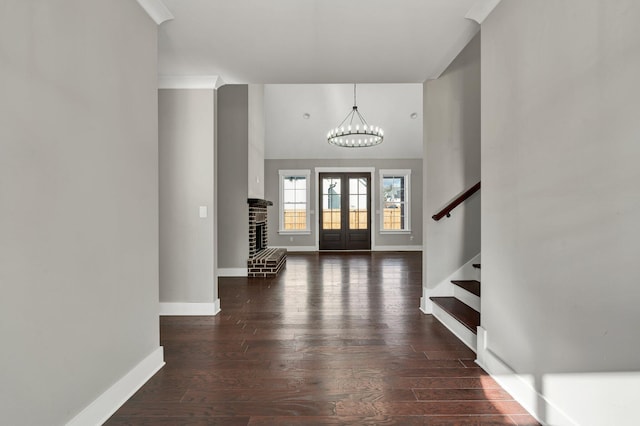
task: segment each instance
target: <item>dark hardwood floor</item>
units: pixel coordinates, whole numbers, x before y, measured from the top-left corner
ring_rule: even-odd
[[[161,343],[164,347],[166,365],[107,421],[107,425],[503,425],[538,425],[536,421],[483,371],[474,364],[474,353],[431,316],[422,314],[418,308],[421,291],[421,253],[335,253],[289,254],[285,270],[275,279],[245,278],[225,278],[220,280],[221,313],[214,317],[161,317]]]

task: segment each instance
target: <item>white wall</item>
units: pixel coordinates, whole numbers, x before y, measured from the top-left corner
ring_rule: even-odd
[[[477,34],[439,78],[425,82],[423,95],[425,116],[424,142],[425,182],[424,215],[426,235],[426,246],[423,259],[425,265],[423,285],[425,298],[442,281],[480,252],[480,191],[452,211],[451,216],[437,222],[430,218],[461,193],[480,181],[480,34]]]
[[[264,98],[264,85],[260,84],[252,84],[248,86],[248,198],[257,198],[264,199],[264,170],[265,148],[265,121]]]
[[[487,334],[487,355],[494,356],[531,381],[537,392],[545,396],[551,405],[538,402],[534,408],[549,424],[569,424],[570,419],[581,425],[634,424],[639,400],[640,340],[640,294],[637,271],[640,248],[640,166],[640,121],[637,116],[640,109],[640,5],[637,1],[565,0],[549,2],[503,1],[482,26],[482,248],[483,266],[482,325]]]
[[[214,99],[215,91],[211,89],[160,89],[159,94],[159,162],[160,233],[160,301],[166,303],[213,303],[214,299],[214,203]],[[206,207],[206,217],[200,217],[200,207]]]
[[[140,362],[159,350],[158,311],[158,176],[156,63],[157,59],[156,26],[135,1],[60,0],[55,2],[6,0],[0,5],[0,268],[0,333],[3,348],[0,352],[0,409],[3,425],[59,425],[69,421]]]

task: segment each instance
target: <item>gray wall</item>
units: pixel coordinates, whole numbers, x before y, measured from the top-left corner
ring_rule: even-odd
[[[248,198],[264,198],[264,170],[265,148],[265,126],[264,85],[260,84],[252,84],[248,86],[248,192]]]
[[[427,244],[424,253],[425,288],[433,288],[480,252],[480,192],[477,193],[453,211],[450,218],[444,218],[437,222],[430,218],[459,194],[480,181],[480,33],[472,40],[438,79],[424,82],[424,128],[425,150],[424,159],[426,166],[424,212]]]
[[[482,193],[482,273],[483,277],[482,324],[487,331],[488,349],[518,372],[530,377],[537,389],[580,425],[631,424],[639,403],[640,337],[640,293],[636,268],[640,254],[640,166],[640,121],[637,116],[640,109],[640,3],[636,1],[565,0],[550,2],[503,1],[482,26]]]
[[[159,93],[159,187],[160,209],[160,302],[184,302],[213,303],[214,271],[214,248],[213,244],[214,212],[213,205],[214,183],[214,89],[161,89]],[[207,207],[207,218],[199,218],[199,206]]]
[[[265,160],[265,198],[274,202],[274,206],[269,208],[269,246],[293,247],[298,246],[307,247],[316,245],[317,214],[310,215],[311,235],[278,235],[279,219],[278,205],[279,201],[279,176],[278,171],[282,169],[309,169],[311,174],[310,197],[310,209],[317,212],[315,172],[315,167],[372,167],[377,170],[374,177],[376,192],[372,197],[373,209],[379,210],[379,169],[411,169],[411,222],[412,234],[375,234],[375,242],[376,246],[414,246],[421,247],[422,241],[422,160],[391,159],[387,160],[317,159],[283,160]],[[379,230],[379,216],[377,215],[372,219],[376,221],[374,229]]]
[[[247,202],[248,182],[248,85],[226,85],[218,89],[217,139],[218,153],[217,159],[218,193],[218,268],[246,268],[249,253],[248,236],[248,206]]]
[[[3,425],[63,425],[159,347],[158,318],[158,175],[156,66],[157,62],[156,26],[134,1],[110,1],[60,0],[55,2],[4,0],[0,9],[0,201],[0,331],[3,349],[0,353],[0,409]]]

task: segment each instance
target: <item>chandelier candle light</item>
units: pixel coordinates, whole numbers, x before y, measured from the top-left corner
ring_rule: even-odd
[[[352,109],[339,126],[329,131],[327,135],[327,139],[328,143],[341,147],[352,148],[371,147],[382,143],[384,136],[382,128],[373,126],[368,124],[358,109],[356,101],[356,86],[354,83],[354,103]]]

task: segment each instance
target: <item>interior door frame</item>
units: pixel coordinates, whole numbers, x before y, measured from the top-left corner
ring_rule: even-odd
[[[376,190],[375,167],[316,167],[314,171],[315,177],[315,186],[314,190],[316,203],[318,204],[320,188],[319,173],[370,173],[371,209],[370,215],[371,251],[374,251],[375,247],[375,236],[377,232],[377,217],[378,212],[376,209],[377,203],[379,199]],[[317,222],[319,217],[322,206],[316,204],[315,215],[313,220],[316,222],[315,239],[315,250],[319,251],[320,226]]]

